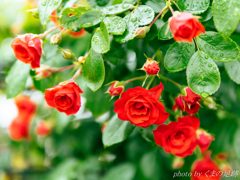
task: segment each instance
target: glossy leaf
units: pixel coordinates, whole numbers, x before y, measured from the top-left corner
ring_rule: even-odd
[[[152,143],[156,142],[154,140],[153,132],[153,128],[154,127],[150,126],[146,128],[138,127],[138,129],[143,138],[147,141],[151,143]]]
[[[210,0],[196,0],[198,1],[194,0],[178,0],[177,2],[179,7],[182,11],[191,13],[195,14],[199,14],[204,12],[208,9],[210,2]]]
[[[211,19],[212,17],[212,10],[210,6],[205,12],[198,15],[198,16],[202,17],[198,20],[201,22],[205,22]]]
[[[188,64],[187,69],[187,79],[189,87],[196,93],[204,97],[206,97],[212,94],[217,91],[220,85],[220,74],[217,66],[215,63],[208,55],[201,51],[197,51],[191,58]]]
[[[200,49],[209,55],[213,60],[221,62],[228,62],[233,61],[238,58],[239,54],[239,49],[236,43],[229,38],[224,39],[219,33],[208,31],[210,32],[206,32],[206,34],[201,34],[197,39]]]
[[[225,68],[229,76],[232,80],[238,84],[240,84],[240,60],[238,57],[238,59],[231,62],[225,63],[224,66],[225,64]]]
[[[134,6],[132,4],[124,3],[122,4],[118,4],[111,6],[106,7],[102,9],[103,14],[108,15],[120,14],[121,13],[128,10]]]
[[[134,126],[128,121],[123,121],[119,119],[118,120],[117,114],[115,114],[108,123],[103,133],[102,140],[105,147],[111,146],[112,145],[123,141],[127,139],[127,138],[132,132],[134,128]]]
[[[83,79],[86,85],[93,91],[95,91],[101,87],[104,81],[105,76],[105,72],[103,60],[101,54],[98,53],[91,49],[83,65],[82,69],[82,73]]]
[[[168,49],[168,50],[165,56],[164,63],[166,69],[171,72],[177,72],[182,70],[186,68],[190,59],[194,53],[195,51],[195,47],[194,43],[176,42]]]
[[[153,21],[154,17],[154,10],[150,7],[145,5],[141,5],[136,8],[140,11],[140,15],[142,16],[138,17],[139,22],[140,21],[139,23],[141,26],[150,24]]]
[[[154,11],[154,12],[158,13],[162,11],[162,10],[166,5],[165,0],[148,0],[146,3],[146,5],[151,7]]]
[[[240,1],[238,0],[214,0],[212,6],[213,18],[215,26],[219,33],[225,37],[228,37],[233,33],[237,26],[239,22],[240,18]]]
[[[6,78],[6,90],[7,98],[13,98],[19,94],[20,92],[24,90],[28,76],[29,76],[30,66],[31,65],[25,64],[22,62],[17,60],[14,64],[9,72],[7,77]]]
[[[61,4],[62,0],[39,0],[38,4],[39,18],[42,25],[46,25],[47,21],[48,21],[49,17],[54,10]]]
[[[108,31],[106,26],[104,22],[103,21],[100,25],[100,27],[96,29],[96,30],[93,36],[91,41],[91,45],[94,51],[98,52],[99,53],[105,53],[110,50],[110,43]]]
[[[165,21],[165,23],[160,29],[158,33],[158,39],[163,40],[168,40],[173,38],[173,35],[169,26],[168,20],[166,23]]]
[[[113,16],[111,17],[107,17],[103,20],[105,24],[107,27],[109,33],[115,35],[122,35],[124,32],[126,28],[126,23],[121,17],[117,16]]]

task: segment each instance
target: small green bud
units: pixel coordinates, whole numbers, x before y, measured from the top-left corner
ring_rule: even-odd
[[[147,26],[143,27],[141,27],[136,30],[135,33],[135,37],[138,38],[144,38],[149,31],[151,29]]]
[[[54,34],[50,39],[51,44],[56,45],[60,43],[62,39],[60,35],[58,34]]]
[[[63,57],[63,58],[67,59],[71,60],[69,59],[74,59],[75,57],[73,53],[70,49],[66,49],[60,48],[61,53]]]

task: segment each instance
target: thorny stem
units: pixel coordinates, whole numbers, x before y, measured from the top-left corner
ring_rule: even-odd
[[[139,77],[133,78],[126,81],[124,82],[128,83],[136,80],[144,80],[145,78],[145,76],[141,76]]]
[[[163,76],[164,75],[159,74],[159,77],[164,80],[168,81],[180,88],[181,88],[181,85],[171,79],[168,78]]]
[[[162,13],[168,9],[168,6],[165,6],[163,9],[155,18],[151,23],[149,26],[150,29],[151,27],[156,20],[162,15]]]
[[[80,67],[76,72],[71,79],[72,80],[74,81],[82,72],[82,68]]]

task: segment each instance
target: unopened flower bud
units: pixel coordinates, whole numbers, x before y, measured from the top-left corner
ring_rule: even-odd
[[[221,170],[222,171],[226,173],[230,173],[228,174],[230,175],[232,171],[232,168],[230,164],[226,162],[222,163],[221,162],[219,166]]]
[[[197,132],[197,143],[200,148],[202,153],[204,154],[210,145],[212,143],[210,142],[216,139],[204,130],[202,129],[198,129]]]
[[[40,68],[36,69],[35,73],[36,73],[35,79],[38,80],[48,77],[52,75],[52,71],[50,67],[45,65],[41,66]]]
[[[122,82],[116,81],[112,83],[107,92],[108,93],[112,96],[116,96],[121,94],[124,90],[124,84]]]
[[[60,35],[58,34],[54,34],[50,39],[51,44],[56,45],[60,43],[62,39]]]
[[[184,164],[184,158],[176,157],[175,157],[172,164],[173,169],[177,169],[181,168]]]
[[[60,48],[61,53],[63,57],[63,58],[67,59],[71,60],[69,59],[74,59],[74,57],[75,57],[73,53],[70,49],[66,49]]]
[[[42,136],[43,137],[48,136],[51,132],[51,126],[47,123],[49,122],[43,121],[41,121],[36,127],[35,131],[38,136]]]
[[[33,17],[38,19],[39,17],[39,13],[38,8],[34,8],[36,9],[31,9],[27,11],[31,13]]]
[[[82,64],[84,64],[86,57],[82,56],[81,55],[78,59],[78,62]]]
[[[149,31],[151,29],[147,26],[143,27],[141,27],[136,30],[135,33],[135,37],[138,38],[144,38]]]
[[[227,154],[223,152],[219,153],[215,156],[215,159],[222,162],[227,160]]]
[[[148,58],[142,69],[143,70],[149,75],[157,75],[159,73],[160,69],[158,63],[150,58]]]
[[[216,105],[217,107],[217,105],[215,101],[214,101],[212,97],[208,97],[203,100],[203,104],[209,108],[210,109],[217,109]]]

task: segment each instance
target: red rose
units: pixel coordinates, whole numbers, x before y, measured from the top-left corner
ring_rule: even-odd
[[[160,70],[159,66],[157,62],[153,60],[149,60],[151,61],[148,61],[145,63],[143,68],[148,75],[157,75]]]
[[[35,131],[38,136],[42,136],[43,137],[49,135],[51,133],[51,129],[49,125],[46,121],[41,121],[36,127]]]
[[[158,100],[160,96],[163,89],[163,85],[164,84],[160,83],[161,84],[149,90],[147,90],[141,87],[137,87],[130,89],[129,89],[121,94],[121,98],[117,100],[114,104],[115,107],[114,112],[118,113],[118,118],[122,120],[129,121],[137,126],[146,127],[153,124],[159,125],[165,122],[169,115],[169,113],[165,112],[165,108],[163,104],[160,102]]]
[[[63,112],[68,115],[69,115],[77,113],[81,106],[81,100],[80,93],[84,93],[83,92],[78,86],[78,85],[73,82],[63,82],[58,85],[51,88],[45,90],[45,99],[48,105],[52,107],[55,107],[58,111]]]
[[[175,99],[175,105],[173,106],[173,110],[181,109],[181,110],[186,112],[190,114],[192,114],[197,113],[200,107],[200,99],[202,99],[201,96],[200,96],[196,94],[188,87],[186,89],[185,87],[186,96],[180,95]]]
[[[217,180],[221,179],[221,174],[220,169],[217,164],[217,163],[212,160],[211,157],[211,152],[207,152],[203,158],[203,159],[195,161],[192,166],[192,173],[191,180]],[[198,174],[201,176],[194,176],[194,174]]]
[[[35,68],[39,68],[40,66],[40,60],[42,53],[42,40],[34,36],[36,35],[32,34],[24,34],[26,35],[21,35],[15,38],[13,42],[12,41],[11,46],[15,54],[15,57],[19,60],[27,64],[30,64],[33,69]]]
[[[31,116],[36,112],[37,106],[36,104],[29,99],[29,97],[22,95],[20,95],[15,98],[15,103],[17,107],[19,115],[27,114],[27,116]]]
[[[124,90],[124,86],[123,83],[116,81],[112,83],[107,92],[112,96],[116,96],[121,94]]]
[[[216,139],[210,135],[210,134],[205,131],[201,129],[198,129],[197,132],[197,143],[200,148],[202,153],[204,154],[210,145],[212,143],[210,142]]]
[[[196,37],[202,33],[205,33],[205,30],[203,25],[199,22],[197,18],[194,17],[191,13],[181,12],[175,12],[173,16],[169,19],[170,27],[171,30],[175,40],[178,41],[192,42],[192,39]]]
[[[196,132],[199,127],[200,123],[198,119],[194,116],[187,116],[183,117],[179,117],[177,122],[172,122],[167,125],[164,124],[159,126],[158,127],[157,129],[153,131],[155,142],[160,146],[164,148],[165,152],[174,154],[175,155],[181,157],[185,157],[188,155],[192,155],[192,154],[195,149],[197,145],[196,140],[197,136]]]

